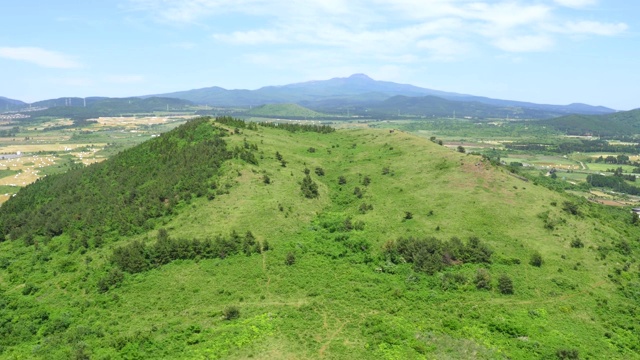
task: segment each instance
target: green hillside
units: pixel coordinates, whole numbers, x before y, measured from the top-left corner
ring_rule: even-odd
[[[303,119],[308,118],[320,118],[326,115],[317,112],[296,104],[266,104],[252,109],[244,113],[250,116],[274,117]]]
[[[640,109],[626,111],[603,115],[570,115],[557,118],[539,121],[541,124],[549,126],[566,133],[570,135],[581,135],[590,134],[595,136],[614,137],[627,136],[640,132]]]
[[[0,208],[0,358],[67,359],[310,359],[542,359],[639,359],[640,343],[637,318],[640,310],[639,228],[626,210],[608,208],[516,178],[480,157],[459,153],[407,133],[365,129],[333,131],[327,127],[247,124],[228,118],[199,118],[97,165],[42,179],[24,189]]]

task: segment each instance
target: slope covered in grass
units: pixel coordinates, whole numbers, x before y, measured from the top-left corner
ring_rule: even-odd
[[[220,124],[201,122],[195,129],[211,125],[210,135],[222,134],[227,149],[245,149],[255,155],[255,163],[236,156],[226,159],[210,177],[220,190],[212,198],[184,188],[170,213],[163,214],[137,233],[110,237],[102,244],[74,242],[71,229],[50,238],[35,233],[30,241],[10,234],[0,247],[0,357],[6,358],[262,358],[391,359],[454,358],[506,359],[571,358],[638,358],[638,243],[640,232],[626,211],[601,207],[515,178],[475,156],[458,153],[406,133],[359,129],[325,133],[253,126],[227,120]],[[317,187],[317,198],[302,189],[307,175]],[[161,137],[180,139],[190,133],[182,128]],[[142,146],[129,150],[140,157],[155,156]]]

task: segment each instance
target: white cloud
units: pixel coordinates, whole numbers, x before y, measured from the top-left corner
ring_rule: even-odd
[[[64,54],[35,47],[0,47],[0,57],[15,60],[24,61],[48,68],[55,68],[68,69],[81,67],[81,64],[70,57]]]
[[[526,36],[505,37],[496,39],[494,42],[495,46],[505,51],[512,52],[538,52],[547,50],[553,47],[554,41],[551,37],[543,35],[524,35]]]
[[[238,15],[238,28],[218,28],[212,36],[215,40],[233,45],[249,46],[277,45],[291,48],[318,47],[331,48],[352,59],[366,56],[400,63],[420,59],[453,60],[470,52],[473,48],[490,46],[505,52],[517,53],[549,50],[564,37],[573,35],[612,36],[628,30],[625,23],[605,23],[575,19],[569,20],[550,1],[511,0],[307,0],[303,2],[292,0],[131,0],[137,9],[147,11],[158,20],[180,23],[195,23],[212,19],[209,25],[215,27],[217,18]],[[551,0],[557,5],[574,8],[582,8],[595,4],[597,0]]]
[[[122,84],[126,84],[139,83],[144,81],[144,77],[140,75],[112,75],[105,77],[105,82],[109,83]]]
[[[597,4],[597,0],[554,0],[555,2],[556,3],[562,6],[574,8],[581,8]]]
[[[604,23],[592,21],[579,21],[577,22],[569,22],[565,25],[565,29],[567,33],[574,34],[588,34],[604,36],[613,36],[621,33],[627,30],[628,26],[624,23]]]

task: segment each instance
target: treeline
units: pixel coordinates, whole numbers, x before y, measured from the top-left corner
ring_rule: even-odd
[[[253,153],[258,146],[238,147],[235,152],[229,149],[223,138],[228,132],[213,125],[206,116],[188,122],[169,132],[120,153],[108,160],[85,168],[77,168],[63,174],[48,176],[26,187],[0,207],[0,240],[23,238],[28,245],[42,237],[46,239],[69,231],[79,238],[99,236],[105,240],[111,237],[135,234],[155,227],[155,219],[172,214],[178,204],[182,202],[189,202],[192,198],[206,196],[211,200],[226,190],[220,189],[217,181],[221,164],[235,156],[252,163],[258,163]]]
[[[71,125],[64,125],[48,127],[43,128],[43,131],[47,132],[54,131],[84,127],[90,126],[99,123],[95,120],[90,120],[83,118],[77,118],[75,119],[74,119]]]
[[[283,129],[292,132],[314,132],[326,134],[327,133],[331,133],[335,131],[333,127],[325,125],[297,124],[264,122],[249,122],[229,116],[216,117],[215,121],[238,129],[244,129],[257,130],[258,125],[265,127]]]
[[[587,176],[587,183],[595,187],[602,187],[609,188],[615,191],[625,193],[631,195],[640,195],[640,188],[629,184],[625,182],[625,178],[618,176],[605,176],[597,174],[591,174]]]
[[[521,142],[505,143],[504,146],[509,149],[513,150],[534,151],[539,151],[555,153],[567,154],[575,152],[606,152],[627,153],[631,152],[635,153],[640,152],[640,144],[630,145],[613,145],[605,140],[580,140],[580,142],[564,142],[557,144],[548,144]]]
[[[243,120],[231,117],[232,116],[221,116],[215,118],[215,121],[222,124],[232,127],[242,129],[258,130],[256,122],[247,122]]]
[[[232,255],[243,254],[247,256],[269,250],[269,246],[266,241],[261,244],[249,230],[243,236],[233,230],[228,237],[218,236],[213,239],[208,238],[203,240],[194,239],[174,238],[170,237],[165,229],[160,229],[157,236],[157,241],[153,244],[146,244],[140,241],[134,241],[124,246],[119,247],[113,250],[111,261],[121,270],[130,273],[138,273],[167,264],[175,260],[225,258]]]
[[[0,130],[0,137],[14,137],[20,132],[20,128],[16,126],[10,129]]]
[[[285,130],[291,132],[315,132],[325,134],[334,132],[335,130],[333,127],[325,125],[296,124],[282,123],[260,122],[259,125],[265,127],[276,128]]]
[[[451,265],[466,263],[491,263],[491,256],[493,251],[477,237],[471,237],[465,245],[458,237],[453,237],[448,241],[444,242],[434,237],[416,238],[410,237],[389,241],[384,245],[383,254],[388,260],[396,264],[404,262],[411,263],[416,271],[424,272],[431,275],[436,273]]]

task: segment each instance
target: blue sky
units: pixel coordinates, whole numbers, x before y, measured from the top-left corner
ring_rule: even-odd
[[[109,96],[120,97],[153,94],[215,86],[231,89],[248,89],[364,73],[375,79],[405,83],[440,90],[497,98],[555,104],[579,102],[625,110],[640,107],[640,2],[623,0],[309,0],[95,0],[76,1],[22,0],[4,1],[0,8],[0,95],[29,102],[67,96]]]

